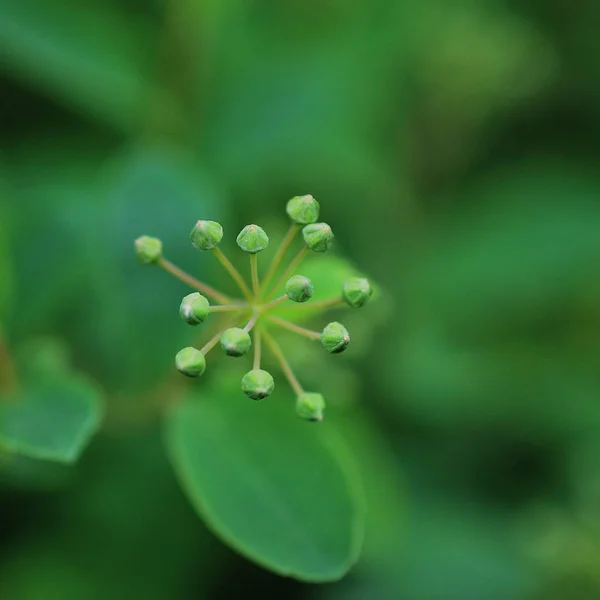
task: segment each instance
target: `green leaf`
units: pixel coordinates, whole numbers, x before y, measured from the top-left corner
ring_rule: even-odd
[[[20,533],[14,547],[15,560],[3,561],[0,567],[0,598],[13,598],[21,600],[99,600],[112,597],[116,588],[121,599],[139,597],[145,600],[160,600],[185,597],[192,582],[200,581],[210,588],[226,567],[224,560],[232,557],[214,536],[204,530],[173,479],[172,470],[161,445],[159,423],[121,434],[99,435],[78,464],[75,474],[70,467],[46,461],[30,461],[33,465],[23,464],[25,459],[13,455],[12,478],[5,482],[20,493],[36,493],[44,511],[34,526]],[[65,475],[54,482],[47,481],[56,469]],[[32,480],[34,467],[50,471]],[[39,505],[33,504],[32,509],[39,513]]]
[[[81,299],[86,291],[86,286],[94,274],[90,273],[89,256],[92,250],[87,240],[85,225],[95,220],[100,209],[94,184],[99,164],[103,164],[107,150],[98,151],[99,142],[95,139],[91,148],[82,136],[65,136],[59,146],[41,135],[28,144],[16,145],[11,157],[14,161],[10,169],[8,214],[14,223],[14,233],[10,240],[14,263],[20,267],[14,270],[15,287],[19,297],[18,311],[12,310],[6,327],[16,339],[25,339],[42,331],[68,336],[66,324],[78,329],[79,324],[74,318],[74,308],[83,306]],[[43,248],[43,260],[40,260],[40,248]],[[20,235],[20,231],[27,231],[27,235]]]
[[[71,346],[79,348],[78,361],[86,371],[102,381],[104,388],[128,391],[150,386],[169,368],[177,351],[190,344],[195,332],[180,321],[177,312],[182,296],[192,290],[156,267],[143,267],[135,259],[132,242],[141,235],[148,234],[162,238],[168,258],[185,270],[219,287],[215,272],[219,272],[215,260],[194,250],[189,241],[189,232],[197,219],[203,216],[226,221],[227,203],[193,156],[168,145],[146,144],[127,146],[107,160],[74,141],[58,155],[36,141],[36,148],[24,153],[14,184],[21,192],[11,209],[11,215],[17,215],[17,230],[26,229],[28,236],[14,236],[16,286],[19,291],[19,311],[7,324],[7,329],[20,340],[40,331],[67,337]],[[101,307],[91,319],[85,298],[94,298],[94,306]],[[43,246],[45,261],[40,261],[40,250]],[[152,352],[140,351],[152,347]]]
[[[0,396],[0,445],[10,451],[30,457],[68,463],[74,462],[79,456],[93,434],[98,428],[102,414],[101,398],[97,389],[83,377],[71,375],[37,381],[27,386],[23,391]]]
[[[101,117],[122,128],[129,129],[138,122],[137,115],[149,92],[144,72],[146,60],[144,52],[147,45],[141,19],[124,19],[122,13],[113,9],[109,4],[96,2],[90,10],[76,10],[68,0],[56,0],[49,4],[41,0],[4,0],[0,14],[0,45],[6,67],[20,78],[85,111]]]
[[[93,275],[90,291],[102,309],[98,319],[90,319],[83,312],[78,330],[83,345],[90,338],[95,340],[94,353],[100,349],[105,367],[111,376],[102,380],[123,390],[150,385],[172,366],[175,354],[190,343],[197,334],[194,329],[183,324],[177,313],[182,297],[193,290],[157,267],[140,265],[133,253],[133,241],[141,235],[153,235],[163,240],[165,256],[186,271],[220,288],[215,272],[218,264],[209,253],[201,254],[190,245],[189,232],[199,218],[224,219],[226,212],[226,202],[210,178],[190,154],[163,145],[135,145],[125,149],[107,163],[100,177],[99,190],[102,199],[94,219],[95,226],[81,242],[94,250],[89,256],[88,268]],[[85,205],[80,213],[80,221],[83,225],[90,211]]]
[[[357,457],[357,465],[365,485],[366,500],[368,508],[364,549],[360,566],[381,568],[385,565],[397,565],[395,550],[398,546],[398,541],[406,537],[409,527],[407,494],[404,489],[403,475],[391,447],[384,438],[368,412],[362,407],[344,410],[342,406],[336,424],[352,440],[353,448]],[[334,398],[334,392],[326,396],[329,401]]]
[[[166,440],[169,453],[180,482],[196,510],[218,536],[241,554],[276,573],[315,583],[340,579],[358,558],[363,536],[363,516],[362,494],[345,448],[331,430],[301,421],[295,415],[292,404],[279,397],[274,401],[250,402],[237,390],[192,392],[169,416],[166,423]]]
[[[537,165],[532,161],[531,165],[511,167],[493,173],[460,195],[468,200],[467,208],[441,221],[426,251],[416,258],[408,280],[402,282],[405,307],[420,318],[425,312],[458,335],[464,335],[465,329],[473,329],[479,338],[483,329],[506,335],[506,319],[498,319],[498,306],[510,319],[535,319],[587,288],[594,279],[600,257],[600,239],[597,233],[600,226],[600,209],[597,200],[600,189],[600,180],[559,163],[552,168]]]
[[[12,299],[14,286],[13,279],[12,258],[10,254],[10,248],[7,228],[5,224],[8,211],[0,210],[0,319],[5,316]],[[3,200],[6,195],[4,186],[0,186],[0,200]]]
[[[70,465],[53,461],[35,459],[0,448],[0,487],[8,488],[22,492],[56,492],[69,485],[72,480],[72,470]]]
[[[407,278],[399,279],[396,290],[402,310],[402,326],[389,341],[383,358],[389,380],[398,392],[388,396],[399,408],[440,427],[470,431],[486,422],[530,432],[547,430],[561,436],[580,436],[583,431],[599,431],[597,349],[600,297],[596,276],[600,259],[600,209],[598,202],[600,179],[563,163],[546,163],[543,157],[491,172],[460,194],[463,204],[458,211],[458,197],[452,211],[431,228],[430,243],[414,254],[412,267],[407,269]]]

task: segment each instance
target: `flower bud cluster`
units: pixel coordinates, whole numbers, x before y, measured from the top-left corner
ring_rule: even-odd
[[[208,320],[212,312],[224,313],[224,317],[235,316],[240,326],[231,323],[199,349],[190,346],[179,351],[175,358],[175,367],[184,375],[191,378],[201,377],[206,369],[206,354],[218,344],[226,356],[240,358],[254,350],[254,366],[241,379],[241,391],[252,400],[262,400],[274,393],[275,383],[273,376],[261,367],[263,339],[296,393],[296,413],[301,418],[310,421],[322,421],[326,402],[321,394],[304,390],[296,378],[283,352],[273,336],[275,327],[282,327],[320,343],[328,354],[338,354],[344,352],[350,344],[350,336],[346,328],[338,321],[331,322],[319,332],[308,330],[273,314],[283,302],[297,303],[299,309],[313,298],[315,290],[309,278],[293,272],[309,249],[319,255],[332,249],[334,238],[333,230],[327,223],[319,222],[320,205],[312,195],[293,196],[286,205],[286,211],[292,223],[289,233],[276,253],[261,285],[257,255],[269,247],[269,237],[263,228],[255,224],[246,225],[237,236],[236,241],[241,250],[250,255],[251,287],[218,247],[224,236],[223,226],[216,221],[199,220],[192,229],[190,239],[193,246],[203,252],[212,251],[239,286],[245,299],[231,298],[180,270],[163,257],[163,245],[159,239],[143,236],[135,240],[135,254],[142,264],[159,266],[197,290],[180,300],[179,316],[187,324],[197,326]],[[353,308],[362,308],[371,299],[372,289],[368,279],[356,277],[346,280],[339,297],[315,303],[313,307],[325,310],[346,304]],[[272,276],[282,267],[280,263],[296,234],[301,231],[304,244],[303,248],[282,275],[278,285],[270,285]],[[272,293],[281,287],[291,273],[285,284],[285,296],[272,298]],[[221,303],[211,305],[209,298]]]

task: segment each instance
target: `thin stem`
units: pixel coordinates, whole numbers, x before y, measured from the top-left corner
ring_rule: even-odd
[[[260,369],[261,361],[262,345],[261,336],[261,332],[259,328],[255,330],[253,343],[254,349],[254,354],[253,369],[256,370]]]
[[[250,255],[251,277],[252,281],[252,285],[253,291],[255,298],[258,298],[260,291],[260,285],[258,271],[258,254],[254,253]]]
[[[321,338],[321,333],[307,329],[285,320],[274,316],[267,316],[268,320],[277,325],[288,330],[313,340],[317,340]]]
[[[343,298],[339,297],[315,302],[309,302],[300,304],[296,303],[288,308],[292,309],[326,309],[335,307],[340,306],[344,304]]]
[[[231,298],[188,274],[165,258],[161,257],[157,264],[164,270],[177,278],[184,283],[197,290],[207,296],[219,302],[224,303],[231,302]]]
[[[274,292],[278,291],[283,284],[295,270],[299,265],[305,257],[308,251],[308,247],[304,246],[293,259],[272,288]]]
[[[289,299],[289,298],[286,294],[266,304],[262,305],[258,307],[261,311],[266,311]]]
[[[214,247],[212,252],[225,268],[237,284],[248,302],[252,302],[252,295],[245,281],[238,271],[220,249],[219,247]]]
[[[293,241],[301,226],[295,223],[293,223],[282,241],[271,263],[263,281],[262,291],[267,292],[269,284],[271,281],[285,254]]]
[[[259,318],[260,314],[257,310],[254,314],[250,320],[246,325],[243,330],[248,333],[251,331],[256,324]]]
[[[304,390],[293,372],[280,347],[270,334],[264,331],[265,340],[271,351],[277,360],[282,370],[289,382],[296,395],[299,396],[303,394]]]
[[[201,352],[206,356],[219,342],[224,332],[220,331],[212,338],[201,348]]]
[[[247,303],[238,303],[240,304],[218,305],[210,306],[209,310],[211,313],[216,312],[228,312],[239,311],[247,309],[250,307]]]

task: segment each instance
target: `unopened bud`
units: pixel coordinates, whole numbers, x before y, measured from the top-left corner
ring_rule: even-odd
[[[260,400],[266,398],[271,395],[274,389],[274,379],[270,373],[261,369],[250,370],[242,379],[241,384],[242,391],[250,398],[254,400]]]
[[[327,252],[332,246],[334,235],[330,226],[325,223],[316,223],[307,225],[303,229],[303,235],[305,242],[310,249],[316,252],[321,253]]]
[[[192,347],[188,347],[183,349],[177,354],[175,359],[176,367],[183,375],[194,378],[201,376],[204,372],[206,367],[206,360],[202,352]]]
[[[223,228],[218,222],[199,220],[196,224],[191,232],[190,237],[193,246],[202,251],[210,250],[215,247],[220,243],[223,236]]]
[[[139,262],[146,265],[155,263],[162,257],[162,243],[159,239],[147,236],[142,236],[135,241],[135,253]]]
[[[251,339],[249,334],[241,328],[230,328],[225,331],[221,337],[220,343],[223,350],[228,356],[236,357],[240,357],[246,354],[249,350],[251,346]]]
[[[343,290],[343,297],[347,304],[355,308],[359,308],[365,305],[369,300],[372,294],[372,289],[368,280],[364,278],[351,278],[344,283]]]
[[[286,207],[286,211],[291,220],[298,224],[305,225],[314,223],[319,219],[320,206],[317,200],[314,199],[312,195],[296,196],[289,200]]]
[[[253,254],[260,252],[266,248],[269,243],[269,239],[265,231],[259,225],[252,224],[245,227],[238,235],[236,241],[239,247],[244,251]]]
[[[325,407],[325,402],[323,396],[318,393],[305,392],[297,397],[296,404],[296,414],[303,419],[311,421],[322,421]]]
[[[321,342],[326,351],[333,354],[341,353],[348,347],[350,340],[349,334],[345,327],[340,322],[332,322],[325,327],[321,335]]]
[[[184,321],[191,325],[197,325],[203,322],[208,316],[210,309],[210,305],[208,299],[199,293],[195,292],[184,297],[180,305],[179,314]]]
[[[286,284],[286,292],[289,299],[295,302],[301,303],[305,302],[313,296],[314,288],[311,281],[306,277],[299,275],[295,275],[288,280]]]

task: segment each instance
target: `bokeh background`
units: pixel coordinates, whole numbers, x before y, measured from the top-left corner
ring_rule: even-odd
[[[599,2],[556,0],[288,0],[284,2],[228,0],[0,0],[0,315],[7,344],[17,356],[35,346],[49,361],[62,352],[101,384],[110,403],[105,425],[77,465],[70,468],[27,460],[3,459],[0,469],[0,597],[4,600],[142,598],[158,600],[239,597],[247,592],[282,598],[444,600],[593,600],[600,597],[600,62]],[[362,312],[356,352],[332,378],[359,412],[349,414],[349,431],[368,470],[369,531],[362,559],[343,581],[316,587],[277,577],[240,558],[209,533],[182,495],[164,455],[154,392],[186,334],[172,313],[182,293],[179,284],[135,264],[131,243],[140,233],[162,237],[172,260],[210,280],[228,282],[211,262],[190,251],[187,235],[196,218],[215,218],[231,232],[251,221],[284,226],[283,202],[302,193],[313,193],[336,232],[336,250],[382,286],[385,299]]]

